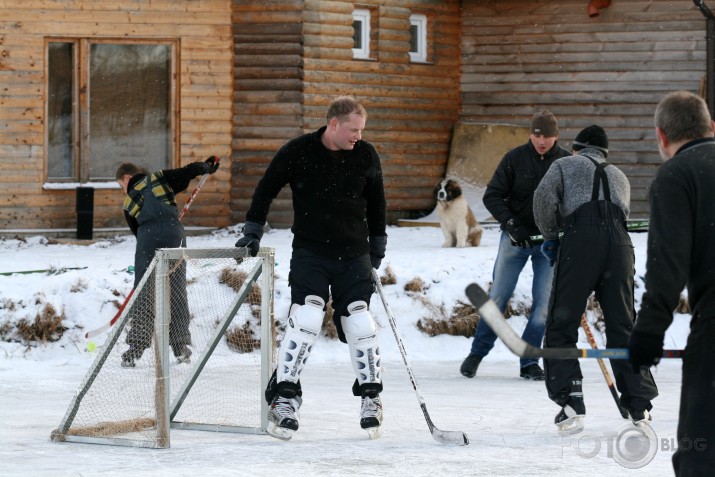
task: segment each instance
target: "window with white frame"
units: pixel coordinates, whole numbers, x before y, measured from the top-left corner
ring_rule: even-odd
[[[353,58],[360,59],[370,59],[370,25],[371,15],[369,9],[355,9],[353,12]]]
[[[409,55],[412,62],[427,62],[427,17],[423,14],[412,14],[410,17],[410,44]]]

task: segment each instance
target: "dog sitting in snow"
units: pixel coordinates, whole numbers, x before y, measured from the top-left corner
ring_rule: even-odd
[[[445,179],[435,187],[434,193],[437,204],[436,210],[439,218],[440,226],[445,238],[442,247],[456,247],[479,246],[482,234],[482,229],[470,208],[458,182],[451,179]]]

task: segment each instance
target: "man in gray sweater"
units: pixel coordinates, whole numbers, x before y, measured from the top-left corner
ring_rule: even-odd
[[[543,253],[556,268],[546,326],[544,347],[576,347],[578,328],[589,297],[593,291],[603,311],[606,326],[606,337],[609,347],[621,348],[626,346],[634,319],[634,251],[625,225],[630,211],[630,185],[624,173],[607,162],[608,138],[601,126],[593,125],[582,130],[573,142],[574,155],[556,160],[534,192],[534,219],[544,237]],[[562,408],[555,418],[555,423],[563,433],[573,433],[582,430],[585,411],[582,389],[582,373],[577,359],[563,360],[544,360],[548,396]],[[645,368],[637,374],[625,360],[611,362],[617,386],[621,394],[621,403],[629,412],[634,423],[650,420],[651,399],[658,395],[651,373]]]

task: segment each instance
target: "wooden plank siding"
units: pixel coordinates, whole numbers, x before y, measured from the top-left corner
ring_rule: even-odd
[[[692,2],[676,2],[661,0],[615,0],[595,18],[587,17],[587,0],[464,0],[462,20],[461,121],[527,125],[534,111],[541,108],[549,109],[560,119],[560,144],[567,148],[580,129],[594,123],[604,126],[609,135],[609,161],[621,167],[630,178],[632,189],[632,218],[648,215],[647,192],[660,160],[652,121],[655,107],[664,94],[677,89],[699,92],[706,68],[705,19]]]
[[[111,0],[3,0],[0,18],[0,183],[3,193],[0,199],[0,233],[4,229],[73,229],[76,225],[75,190],[45,190],[45,118],[46,82],[45,39],[50,38],[105,38],[151,40],[175,40],[179,46],[177,53],[177,138],[176,167],[214,155],[229,159],[231,152],[232,99],[232,69],[231,4],[229,0]],[[222,227],[230,224],[229,200],[230,182],[230,164],[224,165],[207,184],[183,221],[188,225]],[[120,204],[124,195],[118,187],[113,189],[96,189],[94,197],[94,227],[126,227]],[[189,196],[185,192],[177,197],[181,207]],[[196,185],[193,181],[188,192]]]
[[[432,189],[445,173],[452,128],[459,115],[459,1],[408,1],[386,0],[364,2],[312,0],[296,1],[282,0],[257,8],[250,2],[234,1],[235,83],[234,172],[232,194],[232,215],[237,222],[243,222],[255,186],[277,149],[286,141],[298,135],[316,130],[324,124],[328,105],[337,95],[348,94],[356,96],[368,110],[368,119],[363,138],[375,145],[382,158],[390,222],[424,212],[433,206]],[[434,26],[428,39],[430,53],[426,64],[411,63],[409,56],[409,15],[423,12]],[[353,60],[352,11],[367,6],[374,16],[371,43],[372,60]],[[292,222],[292,207],[288,191],[284,189],[272,206],[268,220],[273,227],[289,227]]]

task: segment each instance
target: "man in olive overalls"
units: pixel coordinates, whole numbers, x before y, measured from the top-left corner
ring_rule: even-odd
[[[182,168],[159,171],[151,174],[132,163],[120,164],[115,178],[127,195],[123,204],[124,214],[132,233],[136,236],[134,289],[138,285],[150,264],[157,249],[186,247],[185,231],[180,221],[175,199],[176,194],[186,190],[191,180],[200,175],[216,172],[219,164],[211,157],[205,161],[192,163]],[[191,342],[189,327],[189,311],[186,293],[185,272],[184,262],[170,276],[171,299],[170,345],[179,362],[189,362],[192,353],[188,346]],[[153,293],[141,291],[138,299],[151,313],[133,317],[127,339],[130,348],[122,356],[122,367],[132,367],[150,345],[154,330]]]

